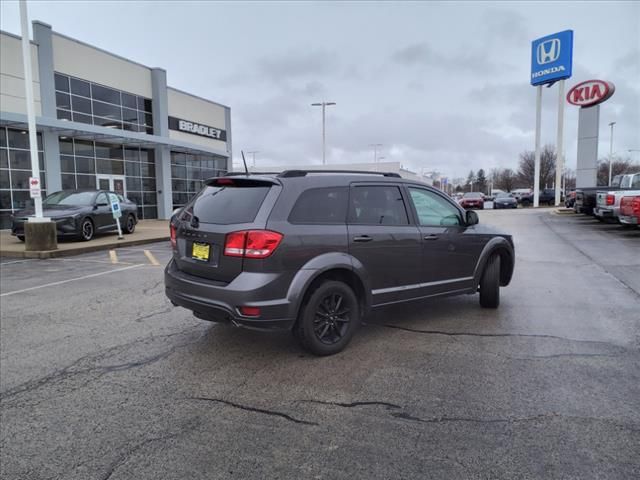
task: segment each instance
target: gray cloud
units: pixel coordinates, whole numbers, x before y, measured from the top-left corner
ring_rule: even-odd
[[[52,24],[54,30],[143,63],[166,68],[170,85],[232,106],[234,151],[238,161],[240,149],[259,150],[258,165],[281,163],[301,164],[321,162],[321,111],[308,104],[324,99],[338,102],[327,113],[328,163],[371,161],[370,143],[384,143],[383,155],[414,170],[438,169],[452,176],[464,176],[471,169],[516,165],[519,151],[533,148],[535,89],[528,84],[531,39],[569,27],[575,30],[575,74],[567,86],[595,76],[614,81],[618,91],[601,109],[601,151],[608,149],[606,123],[616,120],[615,149],[640,148],[640,104],[638,36],[640,31],[640,2],[583,2],[553,1],[553,20],[538,2],[475,2],[320,3],[314,2],[145,2],[104,2],[29,2],[30,16]],[[555,143],[557,87],[544,90],[542,143]],[[575,158],[578,108],[566,107],[565,136],[568,157]],[[19,33],[17,2],[0,2],[1,28]],[[139,18],[148,19],[153,28],[141,28]],[[130,35],[113,35],[113,24]]]

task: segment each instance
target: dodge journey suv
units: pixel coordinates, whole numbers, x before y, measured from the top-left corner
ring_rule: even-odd
[[[497,308],[499,304],[499,287],[509,285],[514,267],[514,250],[511,236],[479,225],[476,212],[464,210],[440,191],[421,183],[400,178],[396,173],[325,171],[320,172],[294,170],[275,174],[233,174],[208,180],[200,193],[172,218],[170,226],[173,257],[165,271],[166,294],[173,304],[192,310],[197,318],[255,329],[290,329],[304,348],[317,355],[328,355],[340,352],[348,343],[371,308],[439,296],[478,293],[481,307]]]

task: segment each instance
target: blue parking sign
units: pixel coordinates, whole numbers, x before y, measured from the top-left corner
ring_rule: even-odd
[[[532,43],[531,64],[531,85],[540,85],[550,83],[562,79],[570,78],[572,74],[573,30],[566,30],[534,40]]]
[[[112,214],[114,219],[120,218],[122,216],[122,212],[121,211],[118,196],[112,193],[109,193],[109,199],[110,201]]]

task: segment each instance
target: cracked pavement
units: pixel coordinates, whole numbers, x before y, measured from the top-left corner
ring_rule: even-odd
[[[347,350],[333,357],[315,358],[300,350],[289,334],[263,334],[200,321],[183,309],[172,307],[163,295],[162,268],[147,264],[141,248],[118,249],[119,260],[138,267],[123,271],[108,262],[107,251],[62,260],[20,261],[3,260],[0,271],[0,478],[69,480],[278,478],[385,479],[639,478],[640,466],[640,231],[625,230],[580,216],[555,216],[547,210],[480,211],[481,221],[514,233],[517,261],[513,283],[502,291],[502,306],[496,311],[480,309],[477,296],[455,297],[378,310],[368,318]],[[170,258],[168,244],[147,246],[163,264]],[[4,294],[37,286],[42,288],[9,295]],[[45,286],[70,279],[66,284]]]

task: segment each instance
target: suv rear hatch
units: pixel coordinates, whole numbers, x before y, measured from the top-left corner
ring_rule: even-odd
[[[222,284],[229,283],[242,272],[244,257],[225,255],[225,243],[230,233],[248,230],[264,229],[268,212],[264,208],[273,205],[272,201],[265,202],[270,193],[277,195],[279,188],[276,180],[250,178],[222,177],[208,180],[202,191],[185,207],[171,227],[175,232],[174,260],[178,269],[183,272]]]

